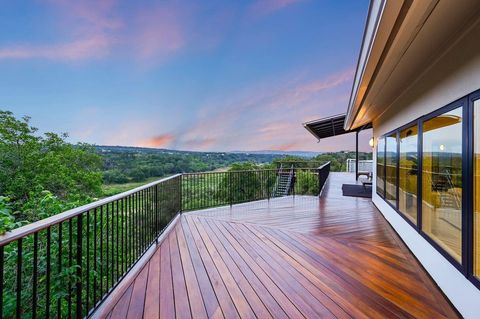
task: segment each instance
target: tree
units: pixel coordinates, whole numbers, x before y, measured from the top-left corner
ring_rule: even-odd
[[[93,147],[87,144],[79,144],[73,145],[65,141],[68,135],[64,134],[47,133],[41,136],[37,134],[37,129],[31,126],[29,116],[18,119],[9,111],[0,111],[0,195],[9,198],[14,210],[22,212],[16,214],[16,219],[21,220],[27,216],[23,211],[25,205],[30,207],[35,205],[26,205],[31,200],[37,199],[45,191],[62,201],[73,201],[81,204],[101,194],[102,176],[101,170],[102,164],[101,158],[95,151]],[[35,212],[27,214],[36,221]]]

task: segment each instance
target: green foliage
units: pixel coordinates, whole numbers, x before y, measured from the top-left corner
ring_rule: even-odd
[[[331,171],[336,172],[346,171],[347,159],[355,159],[355,152],[333,152],[331,153],[324,153],[312,158],[312,161],[317,161],[322,163],[331,162]],[[359,152],[359,160],[372,160],[372,153]]]
[[[104,160],[103,173],[104,182],[107,184],[117,184],[137,182],[141,182],[153,177],[162,177],[179,173],[200,172],[211,171],[220,168],[228,167],[234,163],[245,162],[250,162],[258,164],[271,162],[276,156],[267,154],[225,153],[215,152],[195,152],[140,148],[124,147],[116,147],[98,146],[97,150]]]
[[[298,170],[296,173],[295,189],[295,193],[301,195],[318,195],[320,190],[319,189],[319,184],[318,175],[315,174],[314,171],[308,170]]]
[[[8,231],[18,226],[18,223],[15,222],[15,218],[12,213],[12,208],[11,203],[10,203],[8,198],[3,196],[0,196],[0,235],[4,235],[6,231]]]
[[[0,195],[8,196],[13,204],[13,209],[20,212],[15,214],[15,220],[31,222],[56,214],[66,207],[88,202],[91,198],[100,195],[102,182],[102,160],[93,147],[86,144],[73,145],[65,141],[68,135],[64,134],[47,133],[42,136],[37,135],[37,129],[31,126],[29,116],[17,120],[10,111],[0,111]],[[58,206],[51,206],[54,198],[58,202]]]

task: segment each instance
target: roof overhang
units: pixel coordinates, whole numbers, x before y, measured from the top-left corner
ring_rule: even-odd
[[[344,130],[346,114],[341,114],[321,119],[310,121],[302,124],[313,136],[314,136],[319,140],[330,137],[354,132],[360,129],[350,130]],[[361,127],[361,129],[367,129],[372,127],[370,123]]]
[[[345,121],[344,129],[351,130],[371,122],[387,110],[396,99],[412,85],[432,65],[468,30],[471,25],[479,19],[480,5],[479,0],[460,0],[450,1],[428,0],[417,1],[409,0],[371,0],[364,35]]]

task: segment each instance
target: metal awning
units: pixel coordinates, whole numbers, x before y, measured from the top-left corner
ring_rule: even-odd
[[[346,117],[346,114],[342,114],[333,116],[308,122],[304,123],[303,124],[306,129],[319,140],[326,138],[345,134],[350,133],[356,133],[356,156],[355,160],[356,166],[356,178],[358,181],[359,173],[358,167],[359,159],[359,152],[358,148],[359,140],[359,134],[361,130],[368,129],[372,128],[372,124],[370,123],[352,130],[345,130],[344,125]]]
[[[319,140],[330,137],[344,134],[356,132],[360,130],[372,128],[372,124],[370,123],[358,129],[352,130],[345,130],[344,126],[346,114],[337,115],[321,119],[310,121],[302,124],[306,129]]]

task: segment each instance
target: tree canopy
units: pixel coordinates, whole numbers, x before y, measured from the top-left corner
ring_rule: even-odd
[[[15,219],[30,222],[55,214],[65,207],[58,207],[41,214],[36,214],[43,204],[48,202],[47,198],[66,203],[80,204],[100,195],[102,182],[102,160],[93,147],[89,145],[81,143],[74,145],[66,142],[67,134],[46,133],[41,136],[35,127],[31,126],[29,117],[15,118],[11,112],[5,111],[0,111],[0,194],[4,196],[3,205],[14,210]]]

